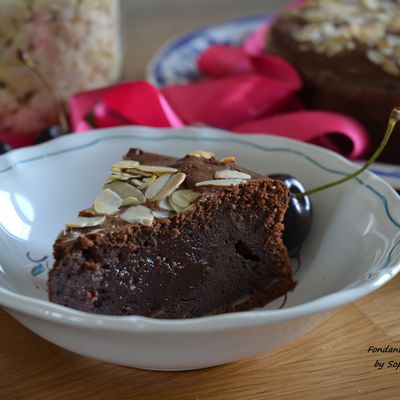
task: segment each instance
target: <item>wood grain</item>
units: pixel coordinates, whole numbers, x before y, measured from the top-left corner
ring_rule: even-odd
[[[366,399],[374,400],[378,399],[393,400],[400,398],[400,369],[386,368],[379,370],[374,366],[377,359],[387,364],[391,359],[400,362],[400,353],[367,353],[369,346],[384,347],[388,345],[400,347],[400,329],[399,306],[400,276],[371,295],[335,312],[329,320],[312,332],[282,348],[255,358],[232,364],[198,371],[182,372],[153,372],[121,367],[79,356],[52,345],[27,330],[1,310],[0,319],[0,399],[13,400],[111,399],[174,400],[190,399],[195,400],[213,399],[220,400],[250,399],[254,400],[269,399]]]

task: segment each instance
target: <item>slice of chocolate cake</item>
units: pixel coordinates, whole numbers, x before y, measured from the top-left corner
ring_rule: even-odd
[[[267,51],[283,57],[293,64],[300,73],[304,82],[302,99],[307,107],[335,111],[354,117],[363,123],[369,132],[371,139],[371,155],[379,145],[386,127],[386,122],[391,109],[400,103],[400,3],[396,0],[309,0],[299,3],[297,7],[283,12],[277,19],[267,36]],[[398,149],[400,145],[400,135],[394,135],[392,145],[386,147],[379,160],[400,164]]]
[[[50,301],[87,312],[116,315],[140,315],[159,318],[188,318],[261,306],[295,288],[287,252],[281,238],[283,227],[282,220],[288,204],[289,193],[284,183],[270,179],[237,166],[233,157],[228,157],[218,162],[211,153],[200,151],[180,159],[153,154],[132,148],[120,163],[114,164],[102,192],[96,199],[92,208],[81,211],[76,221],[67,224],[66,230],[60,234],[54,245],[55,264],[49,275],[48,287]]]

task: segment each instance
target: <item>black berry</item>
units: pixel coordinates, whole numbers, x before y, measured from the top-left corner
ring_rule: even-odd
[[[4,154],[14,149],[13,148],[13,147],[7,143],[0,141],[0,155],[3,154]]]
[[[65,134],[65,133],[61,127],[62,126],[55,125],[47,128],[37,134],[36,139],[36,144],[38,144],[43,143],[61,136]]]
[[[289,175],[283,174],[274,174],[269,176],[270,178],[282,181],[288,188],[291,194],[288,207],[284,219],[285,229],[283,235],[283,240],[289,251],[297,249],[302,243],[310,231],[312,220],[313,211],[312,210],[312,204],[309,196],[296,196],[296,194],[305,193],[305,190],[302,184],[295,178]]]

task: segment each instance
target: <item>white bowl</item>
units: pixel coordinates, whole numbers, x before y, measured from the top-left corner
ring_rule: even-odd
[[[336,154],[314,146],[278,137],[262,135],[236,135],[206,128],[177,130],[136,127],[123,127],[67,136],[45,144],[12,152],[0,157],[0,304],[22,324],[49,341],[80,354],[123,365],[149,369],[170,370],[196,369],[231,362],[276,348],[314,328],[335,308],[355,300],[379,288],[399,271],[400,251],[400,201],[395,191],[373,173],[365,172],[357,179],[312,196],[315,214],[311,233],[304,244],[301,254],[301,266],[295,274],[298,285],[281,309],[283,298],[279,299],[262,309],[186,320],[159,320],[135,316],[117,317],[88,314],[51,303],[47,300],[46,285],[47,271],[51,266],[52,243],[66,221],[74,217],[79,209],[89,206],[98,192],[111,164],[116,161],[131,147],[140,147],[145,150],[180,156],[199,149],[215,151],[218,156],[236,155],[239,164],[265,174],[280,172],[295,175],[309,188],[332,181],[355,170],[355,166]]]

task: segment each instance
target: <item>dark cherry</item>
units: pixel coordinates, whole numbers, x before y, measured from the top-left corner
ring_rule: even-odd
[[[35,143],[38,144],[43,143],[61,136],[65,134],[65,133],[61,127],[62,126],[56,125],[52,125],[54,126],[50,126],[37,134]]]
[[[305,189],[301,183],[295,178],[289,175],[283,174],[273,174],[268,176],[273,179],[279,180],[286,184],[291,194],[288,207],[284,219],[285,229],[283,235],[283,241],[290,252],[298,248],[302,243],[310,231],[312,220],[313,211],[312,210],[312,204],[309,196],[305,196],[297,197],[296,194],[301,193],[305,193]]]
[[[0,155],[3,154],[4,154],[14,149],[13,148],[13,147],[7,143],[0,141]]]

